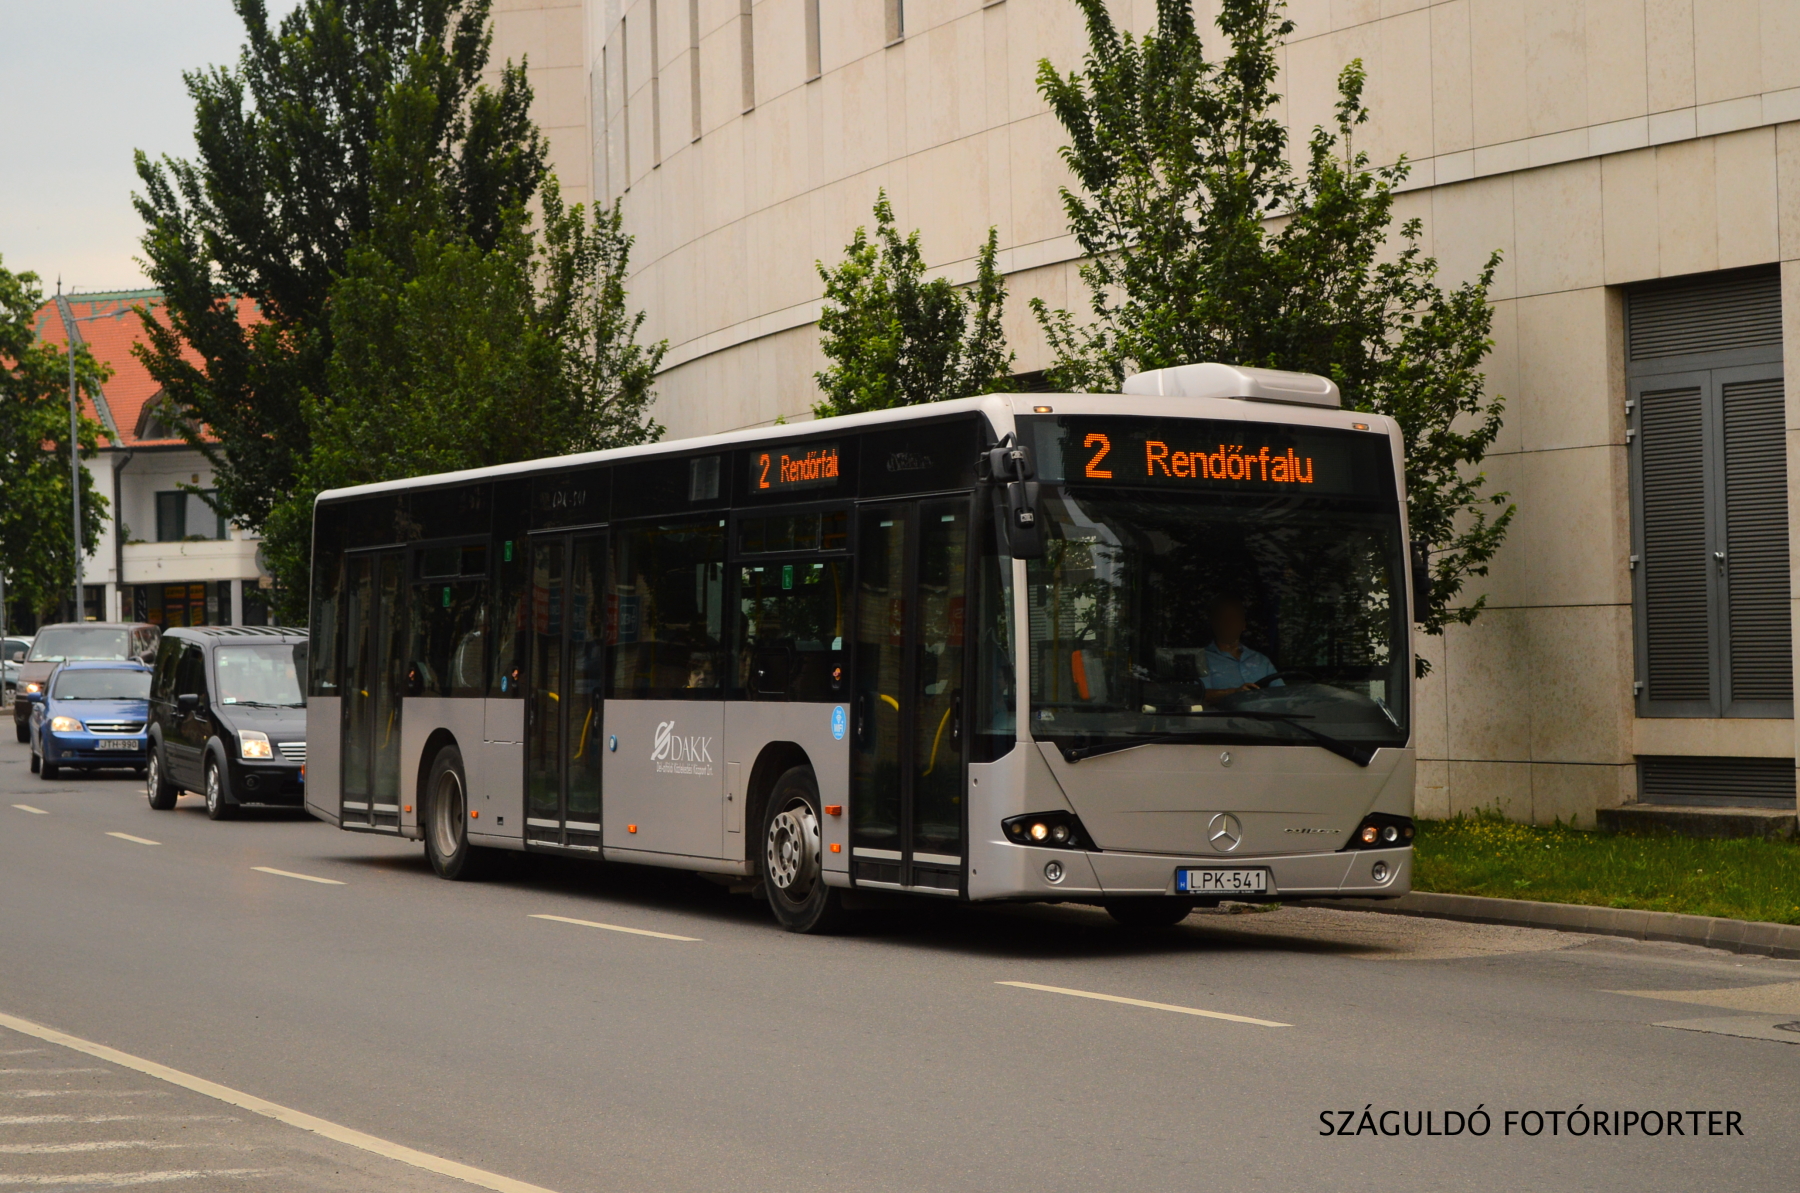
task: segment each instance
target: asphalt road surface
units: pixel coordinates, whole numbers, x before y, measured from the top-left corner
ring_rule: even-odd
[[[533,859],[504,881],[456,885],[435,879],[416,844],[343,833],[296,815],[209,822],[197,797],[156,814],[130,775],[39,780],[11,741],[0,745],[0,1190],[153,1187],[208,1190],[1016,1190],[1793,1190],[1800,1161],[1800,1030],[1800,965],[1678,946],[1313,909],[1196,914],[1174,931],[1129,932],[1089,907],[928,907],[868,915],[846,936],[808,939],[779,932],[761,905],[692,876]],[[1440,1133],[1480,1107],[1487,1133]]]

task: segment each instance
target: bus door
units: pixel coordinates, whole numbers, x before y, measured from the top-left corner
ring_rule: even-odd
[[[866,506],[859,510],[856,549],[857,618],[853,749],[851,753],[852,875],[856,882],[953,892],[963,889],[965,760],[964,719],[966,577],[971,505],[966,497]]]
[[[346,557],[342,723],[341,819],[343,826],[399,831],[401,711],[408,625],[404,551],[388,550],[354,553]]]
[[[607,557],[604,533],[541,535],[531,541],[530,652],[526,673],[526,843],[598,852],[601,842],[601,779],[605,737],[603,730],[605,662],[604,603],[600,597]]]

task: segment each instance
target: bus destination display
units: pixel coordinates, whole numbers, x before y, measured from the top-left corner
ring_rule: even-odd
[[[1034,447],[1040,479],[1071,484],[1328,494],[1379,493],[1392,485],[1391,455],[1385,435],[1219,420],[1071,416],[1029,420],[1027,440]]]
[[[748,476],[751,491],[767,493],[795,491],[836,486],[840,476],[839,444],[833,443],[759,449],[748,454]]]

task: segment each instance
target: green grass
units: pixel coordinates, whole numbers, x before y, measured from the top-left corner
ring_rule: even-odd
[[[1754,839],[1712,840],[1669,835],[1622,835],[1579,830],[1561,825],[1541,827],[1483,816],[1421,822],[1415,844],[1414,888],[1421,891],[1569,903],[1800,924],[1800,843]]]

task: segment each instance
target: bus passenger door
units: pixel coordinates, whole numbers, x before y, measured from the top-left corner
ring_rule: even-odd
[[[962,498],[867,507],[859,511],[854,731],[851,772],[852,874],[858,883],[954,892],[962,889],[964,858],[964,713],[966,584],[970,504]]]
[[[341,819],[345,826],[398,831],[400,820],[399,795],[400,724],[407,627],[402,551],[356,553],[348,557],[344,602],[344,673],[342,719]]]
[[[599,596],[607,557],[604,534],[542,536],[531,543],[531,644],[526,683],[526,842],[598,852],[601,832],[601,762],[604,751],[603,708],[605,655],[604,605]]]

